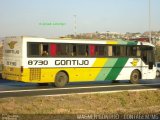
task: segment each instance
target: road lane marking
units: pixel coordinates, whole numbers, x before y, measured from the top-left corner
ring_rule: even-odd
[[[95,88],[107,88],[108,86],[108,88],[112,87],[116,87],[129,86],[143,86],[156,85],[160,85],[160,83],[155,83],[153,84],[136,84],[122,85],[116,85],[102,86],[94,86],[80,87],[75,87],[61,88],[54,88],[40,89],[35,89],[21,90],[14,90],[4,91],[0,91],[0,93],[7,93],[22,92],[26,92],[37,91],[41,91],[56,90],[65,90],[70,89],[68,90],[76,89],[80,89]]]

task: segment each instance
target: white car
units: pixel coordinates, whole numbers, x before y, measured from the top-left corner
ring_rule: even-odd
[[[160,77],[160,62],[156,62],[156,70],[157,68],[156,73],[156,77]]]

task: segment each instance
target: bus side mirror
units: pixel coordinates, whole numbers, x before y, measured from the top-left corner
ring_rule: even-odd
[[[149,62],[149,69],[153,69],[153,62]]]

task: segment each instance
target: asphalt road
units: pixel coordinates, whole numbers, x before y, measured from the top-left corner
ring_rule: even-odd
[[[156,89],[160,89],[160,79],[150,80],[142,80],[141,79],[140,84],[130,84],[127,80],[125,81],[120,81],[117,83],[113,83],[109,81],[103,82],[86,82],[80,83],[82,82],[76,83],[69,83],[66,87],[62,88],[56,88],[51,85],[47,86],[38,86],[37,84],[25,83],[13,81],[9,81],[0,79],[0,98],[14,97],[31,96],[44,96],[49,95],[47,96],[54,95],[62,95],[80,93],[88,93],[107,92],[111,91],[113,92],[118,91],[135,90],[139,90]]]

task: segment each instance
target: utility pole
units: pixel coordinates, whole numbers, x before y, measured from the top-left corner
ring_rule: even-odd
[[[78,16],[74,15],[74,35],[76,38],[77,34],[77,19],[76,21],[77,17]]]
[[[149,19],[149,42],[151,43],[152,42],[151,37],[151,2],[152,1],[148,0],[149,4],[149,17],[148,15]]]

